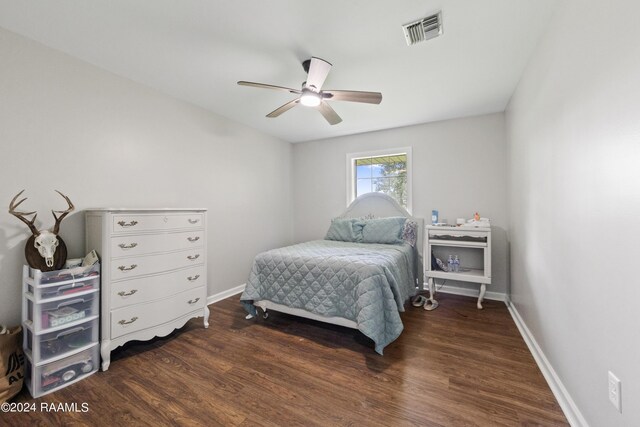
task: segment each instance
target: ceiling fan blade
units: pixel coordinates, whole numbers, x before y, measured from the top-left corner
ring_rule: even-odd
[[[290,101],[279,107],[275,110],[268,114],[267,115],[266,117],[273,118],[280,116],[280,115],[294,107],[299,101],[299,98],[297,98],[291,101]]]
[[[332,66],[330,63],[320,58],[312,57],[310,62],[307,80],[307,86],[314,86],[317,91],[321,91],[320,90]]]
[[[344,101],[365,103],[376,104],[380,104],[382,100],[382,94],[378,92],[349,91],[349,90],[328,90],[323,92],[323,98],[327,100],[338,101]]]
[[[300,90],[290,88],[279,86],[260,83],[244,81],[238,81],[237,84],[243,86],[247,86],[261,88],[280,90],[289,92],[295,94],[301,94]]]
[[[316,108],[331,125],[335,125],[341,122],[342,120],[340,117],[330,105],[325,102],[320,102],[322,103],[318,106]]]

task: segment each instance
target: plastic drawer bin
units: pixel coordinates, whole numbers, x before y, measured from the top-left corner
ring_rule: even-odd
[[[27,286],[27,292],[38,302],[49,299],[59,298],[85,292],[92,290],[99,289],[100,279],[100,265],[96,264],[91,266],[74,268],[48,272],[44,272],[24,266],[23,276]]]
[[[45,303],[37,303],[29,299],[27,301],[27,320],[32,322],[31,326],[33,330],[46,333],[48,329],[57,330],[80,323],[85,319],[99,315],[99,295],[97,290],[91,291],[91,293],[80,295],[75,295]]]
[[[98,341],[99,325],[97,317],[96,319],[89,321],[61,330],[39,335],[35,335],[30,329],[25,329],[25,333],[27,334],[26,349],[31,352],[32,359],[38,361],[46,361],[54,358],[58,358],[68,353],[72,353],[82,348],[94,344]]]
[[[49,363],[33,366],[33,362],[27,356],[26,377],[27,387],[33,397],[38,397],[69,385],[97,371],[99,364],[99,347],[97,342],[93,347],[71,356]]]

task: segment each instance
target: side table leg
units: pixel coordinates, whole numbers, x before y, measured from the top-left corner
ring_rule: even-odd
[[[434,309],[438,307],[439,303],[436,301],[434,297],[435,293],[435,285],[434,278],[429,277],[428,281],[429,289],[429,297],[425,303],[423,308],[428,311],[434,310]]]
[[[486,290],[486,284],[482,283],[480,289],[480,293],[478,298],[477,307],[479,309],[483,309],[482,302],[483,301]]]

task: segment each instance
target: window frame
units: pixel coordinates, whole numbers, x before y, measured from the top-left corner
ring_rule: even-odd
[[[376,150],[363,152],[351,153],[346,153],[346,179],[347,207],[355,200],[356,190],[356,179],[355,160],[373,157],[379,157],[395,155],[406,155],[407,159],[407,179],[406,183],[407,199],[407,203],[406,210],[412,215],[412,147],[400,147],[388,149]]]

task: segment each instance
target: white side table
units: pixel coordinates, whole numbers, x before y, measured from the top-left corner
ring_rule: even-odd
[[[424,276],[428,281],[431,305],[432,309],[436,308],[438,304],[435,298],[435,279],[441,279],[477,283],[481,285],[477,304],[478,309],[482,309],[482,303],[486,290],[486,286],[491,283],[491,227],[485,227],[426,226],[424,244]],[[444,254],[453,251],[458,251],[464,254],[460,259],[461,264],[458,272],[444,271],[432,268],[431,261],[431,254]],[[448,258],[444,258],[445,263]]]

